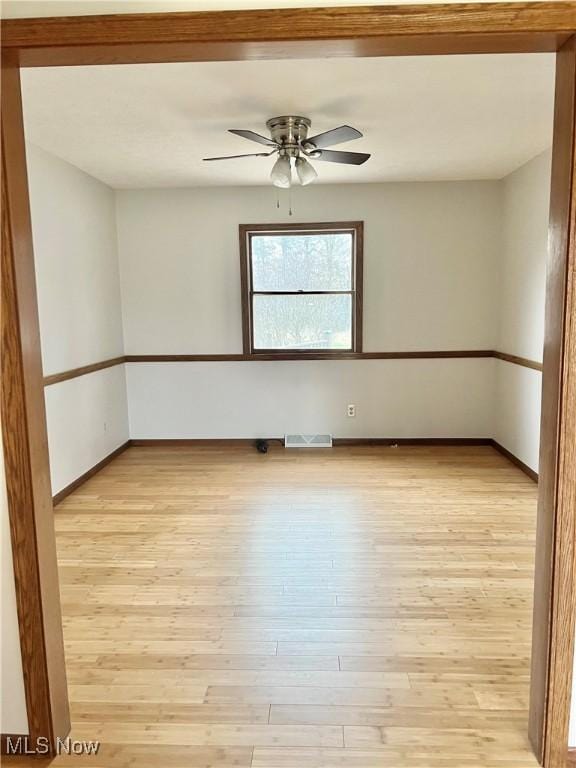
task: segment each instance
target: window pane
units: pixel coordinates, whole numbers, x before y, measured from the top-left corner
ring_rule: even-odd
[[[253,302],[254,349],[352,349],[352,318],[351,314],[352,302],[351,296],[347,294],[335,295],[254,295]]]
[[[251,242],[253,291],[339,290],[350,290],[352,286],[352,235],[348,233],[312,233],[292,235],[252,235]]]

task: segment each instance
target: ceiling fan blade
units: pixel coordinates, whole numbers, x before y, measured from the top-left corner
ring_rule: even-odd
[[[276,146],[276,142],[269,138],[261,135],[257,133],[250,130],[236,129],[229,129],[229,132],[255,142],[269,146]]]
[[[305,145],[312,143],[316,148],[320,149],[355,139],[361,138],[363,135],[360,131],[348,125],[344,125],[339,127],[306,139]]]
[[[271,152],[255,153],[243,154],[228,156],[223,156],[203,158],[203,161],[213,161],[233,159],[249,157],[268,157],[273,154],[277,150],[274,150]]]
[[[367,161],[370,157],[370,154],[351,152],[327,150],[321,150],[316,158],[315,154],[312,159],[331,162],[356,165],[360,165]]]

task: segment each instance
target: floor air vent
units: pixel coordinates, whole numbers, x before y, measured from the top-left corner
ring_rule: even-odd
[[[315,434],[311,435],[299,434],[292,434],[288,435],[285,435],[285,448],[323,448],[332,447],[332,435],[328,434]]]

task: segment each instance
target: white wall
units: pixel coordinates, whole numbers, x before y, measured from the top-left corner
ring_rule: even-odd
[[[538,473],[539,456],[542,372],[503,361],[497,360],[495,364],[495,392],[494,439],[532,469]]]
[[[122,322],[118,268],[114,192],[82,171],[33,145],[28,145],[27,152],[42,348],[44,374],[48,375],[121,355],[123,350]]]
[[[503,219],[502,252],[500,263],[500,324],[497,348],[503,352],[541,362],[543,352],[545,291],[551,161],[551,151],[546,151],[503,180]],[[501,361],[496,362],[496,392],[495,439],[533,469],[538,471],[541,389],[542,374],[538,371]]]
[[[332,433],[338,437],[492,437],[490,406],[492,402],[493,359],[412,360],[227,362],[128,364],[128,375],[131,433],[132,438],[199,438],[280,437],[287,433]],[[346,403],[356,403],[356,418],[346,418]]]
[[[291,220],[286,214],[286,198],[281,197],[282,209],[277,211],[273,187],[119,191],[117,208],[126,354],[241,353],[241,301],[237,227],[241,223],[365,220],[364,278],[364,351],[482,348],[493,346],[497,325],[496,265],[499,247],[499,182],[457,182],[453,183],[406,183],[307,187],[294,189],[294,214]]]
[[[131,437],[245,437],[283,434],[288,428],[309,431],[320,427],[338,436],[480,436],[492,434],[493,361],[464,359],[451,361],[307,362],[143,364],[128,365],[128,382]],[[294,221],[361,220],[365,222],[364,275],[364,351],[492,349],[497,331],[497,264],[500,240],[500,198],[498,182],[459,182],[321,186],[294,190]],[[285,197],[278,212],[273,188],[118,191],[117,211],[126,354],[238,353],[242,351],[238,224],[287,221]],[[357,404],[357,418],[345,417],[348,402]]]
[[[1,591],[1,631],[0,635],[1,651],[0,686],[1,690],[0,711],[0,734],[28,734],[27,712],[25,698],[17,612],[11,543],[2,448],[2,443],[0,439],[0,503]]]
[[[125,367],[121,365],[109,368],[47,387],[45,391],[52,485],[54,494],[64,488],[129,439]]]
[[[551,167],[551,149],[534,158],[503,180],[503,236],[500,278],[500,309],[499,350],[541,362],[543,349],[546,263],[548,243],[548,229]]]
[[[27,155],[44,375],[56,373],[123,355],[123,341],[114,192],[85,173],[36,147],[28,144]],[[129,437],[124,367],[101,371],[46,387],[46,398],[52,489],[56,493],[110,453]]]

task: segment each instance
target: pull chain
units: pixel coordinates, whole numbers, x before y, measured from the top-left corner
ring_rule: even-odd
[[[292,187],[288,187],[288,212],[289,216],[293,216],[292,195]],[[276,200],[276,208],[280,210],[280,192],[278,188],[275,188]]]

